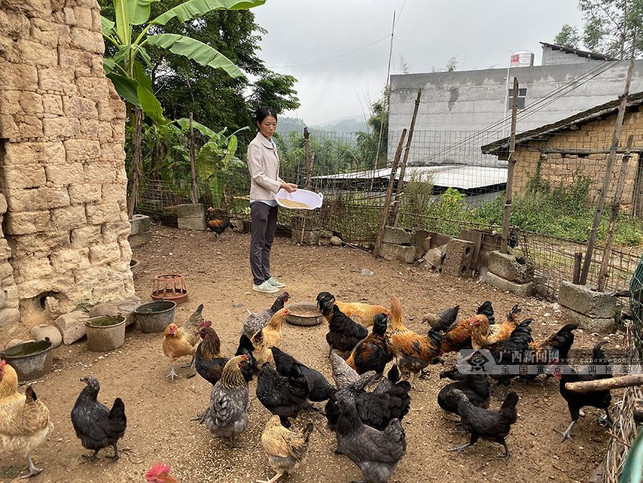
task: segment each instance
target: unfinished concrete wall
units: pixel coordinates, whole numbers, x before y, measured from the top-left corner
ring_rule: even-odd
[[[4,316],[0,307],[0,326],[15,323],[20,315],[27,325],[41,313],[45,313],[47,296],[57,311],[67,311],[82,303],[90,305],[131,295],[134,291],[132,275],[129,266],[131,251],[127,238],[130,229],[126,209],[126,173],[124,165],[124,134],[125,106],[104,74],[102,60],[104,45],[101,33],[100,11],[96,0],[2,0],[0,15],[0,191],[6,199],[7,212],[2,226],[7,243],[0,241],[0,278],[8,309],[20,306],[21,315],[14,310]],[[11,271],[1,269],[6,259],[11,265]]]

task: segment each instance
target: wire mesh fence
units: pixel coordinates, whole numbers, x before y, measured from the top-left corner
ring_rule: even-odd
[[[585,253],[587,237],[606,164],[607,147],[611,141],[606,134],[580,133],[588,139],[578,148],[559,140],[548,144],[545,150],[541,144],[526,144],[516,165],[511,223],[521,242],[518,248],[534,260],[540,295],[555,299],[561,280],[572,280],[575,253]],[[458,238],[464,228],[500,233],[508,164],[496,156],[482,155],[481,145],[497,139],[502,132],[489,131],[482,135],[464,132],[415,132],[407,153],[408,163],[403,178],[398,170],[393,180],[393,192],[399,212],[397,226],[433,231]],[[391,167],[376,156],[372,140],[364,133],[311,132],[307,147],[302,133],[283,133],[277,141],[283,179],[324,194],[324,203],[321,209],[309,215],[316,225],[339,235],[344,241],[372,246],[377,235],[384,207],[385,194],[391,179]],[[215,205],[238,217],[249,219],[249,178],[246,163],[230,164],[216,180],[199,180],[199,200],[207,206]],[[615,247],[610,258],[606,290],[616,290],[627,286],[640,257],[641,223],[624,224],[619,220]],[[190,202],[190,181],[164,181],[143,179],[138,211],[161,216],[167,206]],[[641,202],[642,167],[637,155],[625,166],[621,212],[631,216]],[[587,283],[596,285],[607,225],[605,220],[599,231],[599,241],[594,252]],[[617,157],[607,198],[608,206],[613,198],[621,166],[622,148]],[[280,224],[291,225],[297,213],[280,209]],[[236,153],[245,159],[245,146]],[[248,143],[252,136],[244,135],[243,141]]]
[[[630,298],[630,308],[632,312],[634,331],[634,341],[642,359],[643,357],[643,258],[642,256],[633,275],[629,286]]]

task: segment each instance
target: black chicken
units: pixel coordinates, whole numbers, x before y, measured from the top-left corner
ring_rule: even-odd
[[[277,372],[282,375],[286,375],[291,374],[293,365],[298,365],[307,382],[309,391],[308,398],[310,401],[319,402],[328,400],[335,391],[335,389],[321,373],[299,362],[290,355],[276,347],[271,348]]]
[[[491,301],[486,301],[478,307],[476,314],[485,315],[488,320],[490,325],[495,324],[495,320],[493,307]]]
[[[602,347],[608,341],[602,341],[594,346],[592,354],[592,365],[588,366],[596,368],[595,373],[578,373],[567,364],[563,364],[560,371],[554,372],[553,376],[559,380],[560,386],[559,388],[561,396],[567,401],[569,412],[572,420],[569,426],[565,432],[558,431],[563,437],[561,443],[568,439],[572,439],[571,432],[572,428],[578,420],[580,415],[580,408],[587,406],[591,406],[605,410],[605,414],[598,422],[604,421],[611,425],[612,421],[608,409],[611,402],[611,394],[609,390],[604,390],[581,393],[570,391],[566,388],[565,384],[575,382],[588,381],[608,378],[612,376],[609,361],[606,360]]]
[[[204,322],[199,328],[199,334],[202,339],[196,350],[195,357],[195,365],[197,373],[213,385],[220,379],[225,365],[229,360],[220,353],[220,340],[215,330]]]
[[[381,375],[387,363],[392,360],[392,355],[389,350],[386,337],[387,325],[387,318],[386,314],[379,314],[375,316],[372,332],[366,337],[357,343],[346,362],[351,367],[356,370],[359,375],[369,371],[374,371]]]
[[[333,394],[326,404],[325,411],[329,427],[335,429],[341,413],[338,402],[345,394],[350,392],[355,402],[360,420],[365,424],[379,430],[386,428],[390,421],[394,419],[402,420],[409,410],[411,399],[409,393],[411,386],[408,380],[385,385],[383,389],[378,388],[385,384],[384,380],[373,392],[368,392],[363,389],[373,378],[363,374],[357,384],[337,391]]]
[[[98,380],[92,376],[86,376],[80,379],[87,384],[78,397],[71,412],[71,420],[77,436],[81,441],[83,447],[95,452],[89,458],[95,460],[100,449],[110,446],[115,450],[111,459],[115,462],[119,457],[117,443],[124,433],[126,429],[127,420],[123,401],[119,397],[114,400],[111,410],[96,400],[100,387]]]
[[[297,416],[300,410],[308,404],[308,395],[309,391],[307,381],[303,374],[299,365],[293,364],[288,375],[283,376],[269,363],[265,363],[262,367],[258,375],[256,393],[258,399],[271,413],[279,416],[281,423],[284,427],[289,428],[291,424],[288,418]]]
[[[449,329],[457,319],[457,316],[459,312],[460,307],[461,306],[457,305],[436,314],[429,314],[424,316],[421,323],[427,323],[433,328],[440,331],[448,331]]]
[[[530,325],[534,320],[530,318],[524,320],[513,330],[508,339],[502,340],[489,345],[483,348],[490,352],[499,368],[511,367],[515,367],[521,364],[529,350],[529,345],[533,340],[532,338]],[[510,370],[505,373],[494,373],[489,375],[504,386],[508,386],[511,379],[517,376],[519,371],[515,370]]]
[[[502,444],[505,449],[504,457],[509,458],[509,451],[505,439],[509,433],[512,425],[517,421],[517,410],[516,406],[519,399],[518,394],[512,391],[508,394],[499,410],[487,409],[474,406],[462,391],[455,389],[452,394],[458,399],[458,414],[460,415],[463,426],[470,434],[470,440],[467,444],[447,450],[461,452],[466,448],[476,443],[480,437],[496,443]]]
[[[338,445],[338,452],[345,455],[361,469],[364,482],[383,483],[388,481],[406,450],[406,442],[405,433],[400,421],[396,419],[391,420],[385,428],[381,431],[364,424],[359,417],[354,394],[348,391],[343,393],[338,401],[338,405],[340,414],[337,422],[336,433]]]
[[[253,355],[254,347],[250,339],[243,333],[240,338],[239,344],[234,356],[245,355],[247,358],[244,365],[241,366],[241,371],[244,377],[247,382],[251,381],[254,373],[258,371],[256,360]]]
[[[362,325],[354,321],[341,312],[338,306],[334,303],[330,309],[328,304],[321,304],[320,308],[323,315],[327,316],[332,313],[329,322],[329,331],[326,335],[326,339],[329,345],[329,354],[333,349],[340,352],[350,352],[357,344],[361,340],[368,336],[368,329]]]
[[[448,384],[442,388],[438,394],[438,404],[444,410],[453,413],[458,414],[458,407],[459,397],[454,394],[455,390],[461,390],[475,407],[488,408],[490,400],[490,393],[488,379],[485,374],[469,373],[460,373],[456,366],[451,369],[440,372],[440,379],[447,378],[457,381]]]

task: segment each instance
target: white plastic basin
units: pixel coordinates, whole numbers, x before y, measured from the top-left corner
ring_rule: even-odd
[[[276,200],[279,206],[290,209],[302,209],[313,210],[321,207],[323,202],[323,193],[317,193],[303,189],[297,189],[297,191],[290,193],[281,188],[276,195]],[[283,199],[290,200],[306,204],[308,207],[298,207],[288,206],[281,201]]]

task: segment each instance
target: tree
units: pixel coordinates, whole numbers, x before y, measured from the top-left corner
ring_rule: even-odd
[[[577,28],[572,26],[568,24],[564,24],[560,31],[553,40],[554,44],[565,47],[572,48],[578,48],[581,40]]]
[[[214,47],[248,75],[232,79],[225,72],[204,67],[187,58],[173,55],[164,50],[151,48],[149,52],[153,67],[153,85],[157,96],[168,113],[175,117],[186,117],[193,111],[195,119],[215,130],[226,128],[234,130],[244,126],[253,125],[251,115],[261,104],[270,106],[280,113],[300,106],[294,88],[296,78],[270,71],[258,56],[260,40],[265,30],[255,23],[254,13],[249,10],[218,10],[202,15],[197,21],[184,23],[174,20],[164,26],[165,31],[185,35]],[[162,0],[152,6],[152,14],[176,5],[180,0]]]
[[[643,51],[643,0],[579,0],[579,9],[583,12],[584,22],[582,40],[586,49],[593,52],[597,52],[613,58],[622,59],[628,57],[633,50],[635,58]],[[573,28],[565,29],[564,25],[555,40],[556,43],[560,36],[562,40],[573,39]]]

